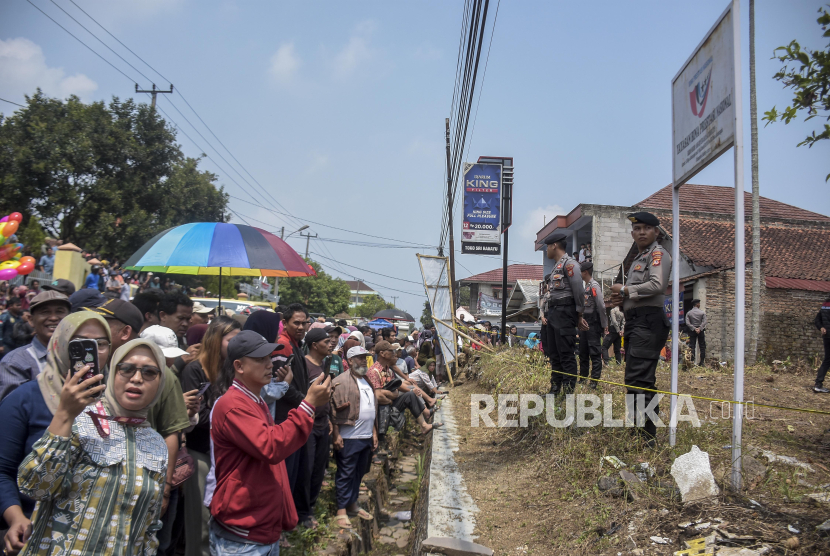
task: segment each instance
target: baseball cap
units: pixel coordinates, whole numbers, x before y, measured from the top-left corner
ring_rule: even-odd
[[[41,289],[44,290],[48,290],[60,292],[67,297],[71,296],[76,290],[75,284],[70,281],[65,279],[55,279],[50,283],[43,285]]]
[[[396,342],[396,343],[391,344],[391,349],[396,350],[396,351],[402,349],[402,346],[400,345],[401,344]]]
[[[118,320],[131,327],[134,332],[139,332],[144,323],[144,319],[140,309],[130,302],[119,299],[108,299],[102,306],[95,308],[87,308],[86,310],[99,314],[105,318],[112,318]]]
[[[310,347],[313,343],[318,342],[325,339],[326,341],[329,337],[325,328],[314,328],[309,330],[304,339],[306,345]]]
[[[188,353],[178,347],[178,340],[176,334],[172,329],[159,325],[153,325],[144,330],[140,335],[141,338],[149,340],[157,344],[166,358],[175,358]]]
[[[376,353],[379,353],[380,351],[393,350],[392,344],[391,344],[387,341],[383,340],[374,345],[374,349]]]
[[[196,300],[193,305],[193,313],[206,314],[211,313],[215,309],[207,307],[201,303]]]
[[[72,294],[68,299],[71,304],[71,312],[77,312],[85,308],[94,308],[99,307],[104,304],[106,300],[97,289],[89,288],[84,288]]]
[[[333,326],[329,325],[324,328],[325,331],[328,335],[332,332],[336,331],[339,335],[343,333],[343,328],[339,326]]]
[[[71,304],[69,301],[68,297],[63,294],[56,291],[44,291],[37,295],[31,300],[29,309],[30,313],[35,311],[39,307],[49,303],[56,303],[64,305],[67,309],[71,310]]]
[[[369,353],[366,349],[361,346],[354,346],[348,350],[347,355],[347,359],[351,359],[351,358],[363,355],[369,355]]]
[[[267,342],[263,336],[252,330],[243,330],[236,335],[228,344],[228,355],[231,360],[237,360],[243,357],[250,357],[254,358],[263,357],[282,347],[282,344]]]

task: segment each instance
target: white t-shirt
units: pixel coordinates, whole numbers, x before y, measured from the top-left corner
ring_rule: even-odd
[[[372,438],[375,419],[375,396],[371,385],[363,378],[356,378],[360,393],[360,409],[358,418],[354,426],[341,425],[339,428],[340,436],[344,439],[363,439]]]

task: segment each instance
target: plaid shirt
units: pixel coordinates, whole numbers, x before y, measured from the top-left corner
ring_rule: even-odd
[[[380,389],[393,378],[393,374],[389,367],[385,367],[378,361],[371,366],[365,377],[374,389]]]

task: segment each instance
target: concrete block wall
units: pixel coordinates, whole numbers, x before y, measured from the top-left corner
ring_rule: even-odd
[[[598,273],[622,262],[629,250],[633,242],[630,232],[632,227],[626,216],[631,209],[624,207],[593,205],[583,207],[583,214],[593,216],[592,229],[593,260],[595,272]]]

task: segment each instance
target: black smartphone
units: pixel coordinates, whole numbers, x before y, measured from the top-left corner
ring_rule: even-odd
[[[68,347],[70,364],[73,374],[80,372],[84,366],[90,365],[90,369],[80,381],[87,380],[101,373],[98,357],[98,346],[96,340],[86,339],[74,339],[69,342]]]
[[[203,395],[207,390],[210,387],[211,383],[209,382],[202,382],[198,390],[197,397]]]
[[[323,361],[322,366],[323,372],[328,374],[332,380],[336,377],[333,369],[331,368],[332,356],[327,356]]]

